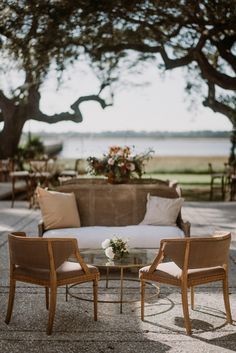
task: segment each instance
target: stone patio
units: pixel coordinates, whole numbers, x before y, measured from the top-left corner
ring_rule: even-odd
[[[140,303],[124,304],[123,314],[119,314],[119,304],[99,304],[98,311],[98,322],[93,322],[92,303],[71,298],[65,302],[65,288],[58,289],[58,300],[53,335],[48,337],[45,332],[47,320],[47,313],[44,301],[44,288],[22,284],[17,287],[14,309],[11,322],[8,326],[4,323],[7,302],[8,286],[8,262],[7,235],[10,230],[22,230],[31,235],[37,235],[37,223],[40,218],[40,210],[29,210],[25,201],[17,201],[14,209],[10,209],[10,201],[0,201],[0,271],[1,275],[0,300],[1,313],[0,328],[0,353],[32,352],[57,353],[72,353],[76,352],[85,353],[125,353],[132,352],[145,353],[168,352],[174,353],[185,352],[204,352],[220,353],[236,351],[236,325],[226,325],[220,282],[213,285],[206,285],[196,288],[196,309],[190,312],[193,333],[192,337],[186,336],[184,328],[180,293],[175,287],[161,286],[161,292],[160,297],[147,301],[145,308],[145,322],[140,321]],[[208,202],[204,203],[194,202],[186,202],[183,211],[183,218],[190,221],[192,225],[192,235],[205,235],[224,230],[232,232],[233,237],[230,258],[230,295],[232,315],[236,321],[236,202]],[[115,295],[116,289],[114,284],[108,294],[101,284],[100,289],[100,295],[109,297]],[[92,288],[88,285],[83,285],[82,292],[86,295]],[[138,300],[138,286],[135,294]]]

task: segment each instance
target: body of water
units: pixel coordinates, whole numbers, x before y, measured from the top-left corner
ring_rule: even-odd
[[[146,138],[135,138],[127,137],[122,138],[118,137],[114,138],[104,137],[96,137],[93,136],[89,137],[82,137],[74,138],[76,137],[69,138],[63,141],[63,149],[59,156],[63,158],[86,158],[90,156],[100,157],[107,152],[110,146],[116,145],[125,146],[123,145],[134,146],[135,153],[147,151],[150,148],[154,150],[155,155],[164,156],[228,156],[230,149],[230,143],[229,139],[223,138],[164,138],[160,139]]]

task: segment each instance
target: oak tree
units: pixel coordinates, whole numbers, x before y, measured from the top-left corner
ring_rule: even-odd
[[[85,58],[91,64],[90,58],[85,46],[90,39],[86,34],[86,27],[91,11],[90,1],[50,0],[2,0],[0,4],[0,53],[1,67],[0,104],[0,122],[2,122],[2,128],[0,132],[0,158],[14,157],[24,125],[30,119],[51,124],[61,121],[68,120],[75,122],[82,122],[82,115],[79,104],[89,101],[96,101],[103,108],[109,106],[100,94],[108,84],[105,78],[101,81],[101,86],[97,92],[93,94],[79,97],[72,103],[70,111],[52,115],[47,114],[41,110],[40,104],[42,87],[49,73],[54,69],[59,74],[65,70],[68,64]],[[9,73],[14,69],[20,77],[20,84],[13,83],[10,88],[4,83],[8,83]],[[101,20],[91,26],[93,31],[100,25]],[[98,60],[102,71],[102,61]]]
[[[198,94],[205,106],[226,116],[232,124],[233,129],[236,129],[236,6],[236,0],[128,0],[92,0],[88,1],[50,0],[2,0],[1,5],[0,24],[1,54],[15,64],[22,73],[24,78],[22,84],[10,92],[0,91],[0,121],[5,122],[0,133],[0,156],[13,155],[25,122],[30,119],[51,123],[68,119],[77,122],[83,120],[79,105],[89,99],[96,100],[103,108],[108,105],[101,97],[101,91],[120,76],[113,73],[123,69],[124,59],[133,65],[143,60],[148,61],[165,71],[181,68],[186,72],[186,89],[191,95]],[[40,111],[40,90],[50,70],[54,67],[59,71],[64,70],[70,61],[78,61],[83,55],[101,74],[101,87],[98,93],[90,96],[80,97],[71,105],[72,112],[64,112],[50,116]]]

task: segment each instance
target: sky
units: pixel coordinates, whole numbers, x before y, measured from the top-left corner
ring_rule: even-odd
[[[33,121],[27,122],[25,126],[24,131],[38,132],[43,130],[49,132],[63,132],[67,131],[82,132],[94,132],[122,130],[149,131],[178,131],[201,130],[231,130],[231,124],[225,116],[215,113],[199,104],[197,111],[191,105],[190,100],[187,96],[184,90],[185,83],[182,71],[178,69],[165,73],[164,78],[159,75],[157,70],[154,66],[146,65],[140,75],[132,73],[132,72],[123,79],[123,83],[115,93],[114,105],[103,110],[97,102],[85,102],[80,106],[84,119],[82,123],[62,122],[50,125]],[[57,83],[53,76],[49,78],[42,91],[41,109],[48,114],[60,113],[69,109],[71,104],[81,95],[92,94],[97,93],[99,88],[98,82],[94,75],[85,68],[81,71],[75,67],[71,67],[63,76],[63,84],[57,90]]]

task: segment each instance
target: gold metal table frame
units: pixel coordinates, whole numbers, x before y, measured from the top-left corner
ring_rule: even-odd
[[[95,266],[101,269],[105,269],[106,274],[104,278],[101,278],[100,282],[105,280],[105,288],[108,289],[109,287],[109,280],[116,281],[120,281],[119,292],[119,300],[98,300],[99,303],[116,303],[120,304],[120,313],[124,312],[123,311],[123,303],[129,303],[138,302],[140,299],[124,300],[124,282],[129,282],[133,281],[135,282],[139,282],[139,279],[135,278],[124,277],[124,271],[127,269],[137,268],[137,269],[151,264],[157,252],[157,249],[132,249],[129,251],[129,255],[125,257],[120,260],[108,260],[105,255],[103,250],[93,250],[82,250],[81,254],[86,262],[87,263]],[[75,298],[86,301],[94,301],[88,298],[84,298],[81,294],[75,294],[71,292],[71,289],[77,285],[74,284],[66,288],[66,300],[68,300],[68,295]],[[150,286],[154,287],[157,291],[146,299],[150,299],[157,296],[159,293],[159,288],[154,284],[150,282],[145,282]],[[110,273],[112,269],[119,269],[119,277],[110,277]]]

